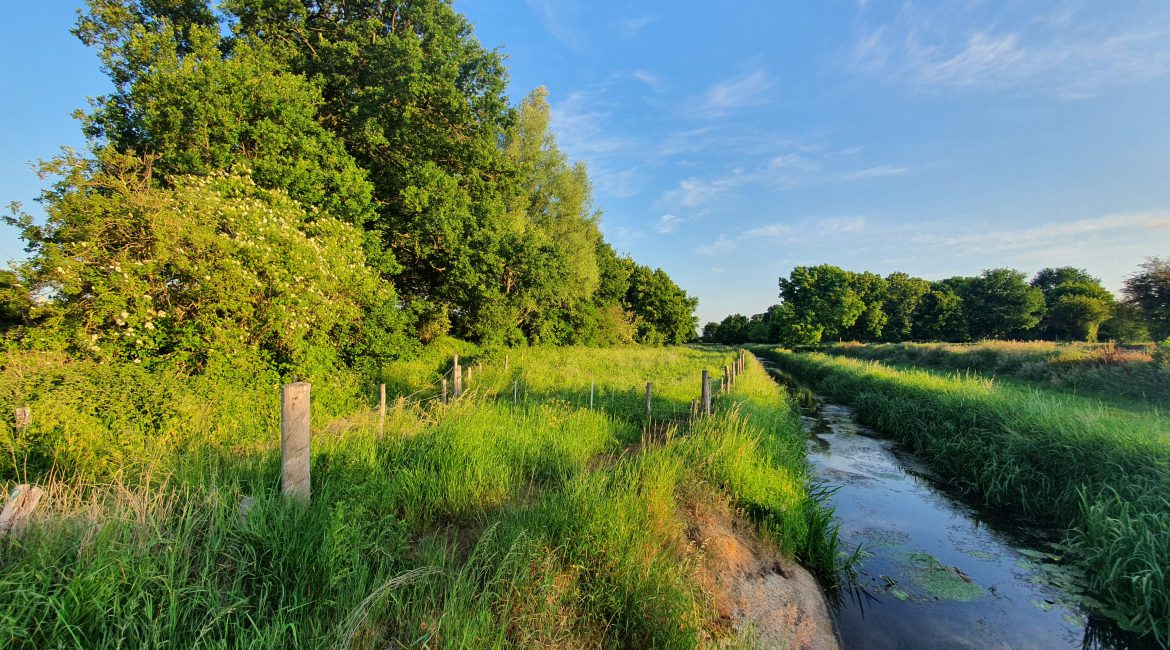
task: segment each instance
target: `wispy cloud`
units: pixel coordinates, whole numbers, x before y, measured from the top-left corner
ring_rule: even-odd
[[[732,239],[725,234],[720,234],[717,240],[709,244],[698,247],[695,251],[704,256],[714,256],[730,252],[736,248],[736,241]]]
[[[668,234],[674,232],[680,224],[687,220],[671,214],[663,214],[659,220],[653,227],[655,231],[661,234]]]
[[[582,90],[568,94],[564,101],[552,105],[552,127],[560,146],[570,157],[584,159],[594,182],[613,196],[624,197],[636,194],[638,187],[638,176],[635,170],[623,165],[627,153],[637,149],[635,140],[629,137],[613,135],[614,131],[609,126],[610,116],[596,96]]]
[[[858,170],[847,172],[842,176],[846,180],[860,180],[903,175],[909,171],[909,167],[890,165],[879,165]]]
[[[663,86],[661,78],[648,71],[639,69],[631,72],[630,75],[632,78],[642,82],[654,89],[659,89]]]
[[[1145,212],[1121,213],[1067,222],[1059,222],[1021,229],[1006,229],[948,235],[925,235],[918,238],[919,242],[950,247],[960,247],[976,252],[994,251],[1007,252],[1067,244],[1075,240],[1085,242],[1094,237],[1113,234],[1132,236],[1138,232],[1154,233],[1160,231],[1170,234],[1170,211],[1149,211]]]
[[[637,35],[642,29],[656,20],[655,16],[644,15],[620,19],[616,24],[618,33],[625,38],[630,38]]]
[[[714,84],[700,97],[695,99],[690,111],[694,115],[707,118],[720,117],[741,109],[762,104],[767,102],[766,94],[773,84],[769,76],[761,69]]]
[[[583,50],[588,48],[589,42],[587,35],[581,27],[584,23],[581,19],[581,9],[575,0],[527,0],[528,6],[538,13],[546,30],[556,39],[564,45],[575,50]]]
[[[1007,21],[1001,16],[970,15],[980,9],[977,5],[933,13],[909,2],[893,21],[869,28],[860,34],[854,45],[855,64],[860,70],[876,73],[923,90],[990,90],[1049,95],[1069,99],[1092,97],[1106,88],[1148,80],[1170,73],[1170,29],[1159,27],[1146,16],[1117,5],[1118,18],[1106,24],[1082,15],[1066,5],[1044,14],[1019,16]],[[998,26],[1005,21],[1013,25],[1010,30]]]

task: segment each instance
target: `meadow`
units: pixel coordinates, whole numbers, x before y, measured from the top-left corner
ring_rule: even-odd
[[[1091,591],[1106,612],[1128,629],[1170,641],[1170,484],[1170,421],[1155,410],[1116,408],[1091,399],[1013,382],[1007,383],[965,372],[949,375],[820,353],[799,353],[778,349],[763,352],[785,371],[829,399],[852,406],[863,422],[904,442],[929,461],[940,474],[993,507],[1010,509],[1049,524],[1062,533],[1068,556],[1086,571]]]
[[[1108,343],[1060,343],[1048,341],[989,341],[974,343],[888,343],[880,344],[840,343],[824,346],[821,351],[830,354],[897,365],[974,372],[1003,379],[1015,379],[1054,389],[1115,402],[1131,402],[1166,409],[1170,408],[1170,365],[1156,362],[1166,353],[1153,344],[1125,346]]]
[[[682,348],[523,349],[489,356],[469,345],[445,339],[416,359],[383,368],[392,401],[380,435],[374,387],[347,375],[313,386],[312,503],[304,508],[281,497],[279,489],[279,380],[274,375],[246,381],[168,376],[133,367],[71,361],[49,354],[7,353],[0,379],[0,407],[31,406],[34,423],[19,432],[6,422],[0,436],[0,482],[6,491],[20,481],[42,485],[48,493],[25,534],[0,538],[0,645],[7,647],[428,647],[602,646],[653,647],[740,646],[751,640],[718,618],[712,595],[700,579],[703,552],[689,535],[688,510],[698,504],[722,504],[770,544],[830,580],[839,558],[830,517],[810,487],[801,430],[793,403],[752,358],[731,393],[716,393],[711,418],[689,419],[702,367],[717,373],[735,351]],[[475,371],[463,399],[446,404],[435,398],[453,352]],[[653,381],[655,426],[646,422],[644,390]]]

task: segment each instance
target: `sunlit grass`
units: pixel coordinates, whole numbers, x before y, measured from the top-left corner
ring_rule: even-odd
[[[278,383],[206,385],[139,372],[107,373],[44,358],[0,377],[8,400],[32,400],[36,425],[25,432],[5,431],[6,489],[19,479],[48,486],[49,494],[28,536],[0,541],[0,645],[7,647],[380,647],[399,645],[474,647],[556,646],[681,647],[740,642],[714,615],[712,602],[695,577],[701,555],[686,536],[685,503],[727,498],[772,541],[830,579],[838,557],[828,515],[810,495],[802,435],[791,400],[752,360],[731,394],[716,394],[713,418],[690,422],[690,401],[699,395],[701,369],[710,369],[713,385],[736,351],[669,348],[512,350],[505,371],[502,356],[480,356],[474,348],[446,341],[421,360],[386,368],[381,377],[391,388],[385,428],[379,436],[372,388],[342,376],[339,388],[313,385],[313,505],[299,508],[279,497]],[[475,371],[464,400],[441,405],[431,393],[455,350]],[[117,410],[118,401],[151,381],[155,387],[138,410]],[[653,420],[645,414],[645,382],[654,382]],[[96,393],[92,400],[73,395],[77,384]],[[35,449],[36,463],[20,462]]]

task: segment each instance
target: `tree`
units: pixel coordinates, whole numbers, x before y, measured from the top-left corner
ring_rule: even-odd
[[[883,309],[888,319],[883,332],[883,339],[889,341],[906,341],[914,337],[915,314],[923,297],[931,291],[931,282],[918,278],[912,277],[905,273],[895,272],[886,277],[886,296]],[[936,318],[942,317],[936,314]]]
[[[834,338],[853,325],[865,310],[865,304],[852,285],[852,274],[838,267],[825,264],[817,266],[802,266],[794,268],[789,278],[779,278],[780,296],[784,310],[778,314],[782,342],[791,345],[816,345],[826,338]]]
[[[963,278],[952,278],[931,284],[930,290],[921,297],[914,310],[912,333],[913,339],[919,341],[950,341],[954,342],[970,340],[964,313],[963,300],[954,287],[965,283]]]
[[[1098,338],[1107,341],[1118,341],[1124,343],[1131,343],[1147,341],[1151,339],[1150,333],[1139,307],[1126,302],[1119,302],[1114,305],[1110,317],[1100,325]]]
[[[1045,310],[1044,296],[1040,289],[1028,285],[1024,273],[1011,269],[989,269],[969,282],[961,295],[965,317],[971,336],[976,339],[996,339],[1020,336],[1039,323]]]
[[[1139,266],[1140,270],[1129,276],[1124,280],[1122,292],[1127,303],[1138,308],[1147,324],[1151,333],[1155,339],[1160,340],[1170,337],[1170,258],[1151,257]]]
[[[850,283],[855,293],[864,305],[864,309],[852,326],[845,329],[841,336],[861,341],[872,341],[879,340],[889,319],[885,311],[888,288],[885,279],[875,273],[863,272],[861,273],[850,273]]]
[[[1045,320],[1048,324],[1047,334],[1061,340],[1072,340],[1096,342],[1100,325],[1109,318],[1111,311],[1110,304],[1098,298],[1080,294],[1070,294],[1061,296],[1049,305]]]
[[[693,314],[698,304],[697,298],[692,298],[683,290],[661,269],[653,269],[637,264],[630,276],[629,287],[625,299],[626,306],[634,316],[638,342],[655,345],[686,343],[695,338],[696,319]]]
[[[96,99],[91,113],[81,116],[84,131],[95,146],[149,157],[152,178],[165,182],[174,175],[204,175],[245,165],[251,177],[262,187],[281,190],[303,203],[359,226],[374,216],[373,187],[339,140],[316,121],[322,99],[320,89],[301,76],[285,71],[270,46],[258,39],[241,39],[229,48],[210,9],[203,2],[134,2],[130,0],[90,0],[74,32],[85,44],[98,47],[100,57],[116,88],[111,94]]]
[[[742,343],[748,341],[748,332],[749,322],[748,318],[740,314],[733,314],[726,317],[720,324],[718,330],[718,342],[727,345]]]
[[[703,343],[719,343],[719,323],[713,322],[709,322],[704,325],[700,338]]]
[[[1111,314],[1115,301],[1113,295],[1101,285],[1100,280],[1090,275],[1085,270],[1072,267],[1044,268],[1033,278],[1031,285],[1043,292],[1047,306],[1047,311],[1037,330],[1044,337],[1057,340],[1096,340],[1098,327]]]
[[[320,122],[343,141],[348,151],[369,174],[379,213],[367,226],[402,265],[386,266],[407,302],[417,305],[437,301],[448,304],[453,333],[482,340],[511,341],[519,328],[515,306],[507,303],[507,285],[513,253],[542,256],[541,242],[515,242],[515,203],[524,192],[514,159],[501,147],[516,116],[506,97],[507,75],[500,54],[484,49],[473,36],[471,24],[443,0],[281,0],[226,0],[222,6],[233,18],[236,38],[288,44],[281,51],[286,68],[321,85]],[[547,272],[547,256],[532,262],[536,273]]]

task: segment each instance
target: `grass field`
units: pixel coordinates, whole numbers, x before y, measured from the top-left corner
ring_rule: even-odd
[[[1154,412],[1134,411],[1103,406],[1099,401],[1016,384],[1004,385],[976,375],[941,376],[927,371],[895,369],[878,363],[822,354],[776,350],[765,352],[784,370],[832,400],[853,406],[862,421],[909,444],[915,451],[928,459],[940,473],[979,495],[990,505],[1014,509],[1052,523],[1064,532],[1070,555],[1086,569],[1093,590],[1105,604],[1105,609],[1134,631],[1155,634],[1164,643],[1170,640],[1170,420]]]
[[[685,647],[746,642],[721,623],[695,574],[700,555],[688,539],[683,511],[689,502],[725,500],[755,523],[759,533],[827,578],[835,574],[837,554],[829,516],[810,493],[802,433],[791,401],[752,360],[732,393],[715,396],[715,416],[690,425],[646,427],[644,383],[654,382],[655,418],[663,422],[689,411],[704,366],[716,374],[733,352],[682,348],[530,349],[490,358],[471,347],[446,341],[421,359],[384,369],[392,400],[384,434],[379,438],[371,388],[348,376],[313,385],[313,502],[306,509],[279,497],[279,383],[276,376],[250,382],[156,376],[136,368],[86,365],[50,356],[9,356],[0,375],[0,408],[31,405],[34,424],[18,433],[8,423],[0,433],[3,488],[26,481],[44,485],[49,494],[25,536],[0,539],[0,647],[190,647],[585,646]],[[432,398],[454,350],[476,371],[464,400],[445,405]],[[594,385],[595,409],[587,408],[590,382]],[[245,517],[240,514],[244,497],[254,500]]]
[[[1058,343],[1043,341],[985,341],[971,344],[937,343],[900,343],[878,344],[839,343],[822,348],[825,353],[898,365],[975,372],[985,375],[1026,381],[1042,386],[1113,402],[1131,402],[1170,410],[1170,367],[1156,365],[1151,357],[1152,345],[1123,347],[1110,344]]]

